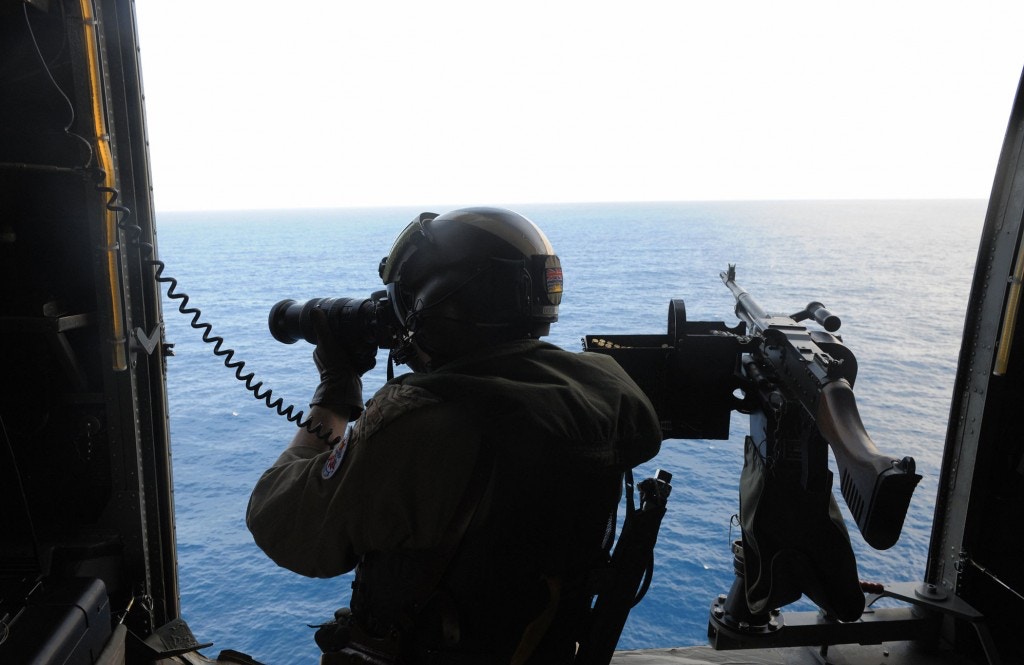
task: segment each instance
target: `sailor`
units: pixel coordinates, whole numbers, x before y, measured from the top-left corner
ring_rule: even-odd
[[[303,429],[259,480],[250,499],[246,520],[257,544],[279,565],[308,577],[333,577],[356,569],[350,608],[320,644],[340,662],[451,663],[570,663],[593,591],[587,578],[606,558],[624,470],[652,458],[660,449],[661,429],[649,400],[612,358],[600,354],[572,353],[541,340],[556,319],[563,289],[560,263],[543,231],[522,215],[498,208],[467,208],[439,215],[424,213],[400,234],[379,269],[401,331],[391,356],[415,371],[393,378],[364,405],[360,375],[373,364],[374,348],[353,348],[330,334],[324,315],[312,314],[318,341],[314,357],[322,379],[311,403],[311,417],[345,436],[333,448]]]

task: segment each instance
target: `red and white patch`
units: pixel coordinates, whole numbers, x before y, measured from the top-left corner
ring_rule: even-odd
[[[561,266],[546,267],[545,271],[545,286],[548,294],[561,294],[563,291],[563,275]]]
[[[346,431],[346,436],[331,451],[323,467],[321,474],[324,480],[330,479],[337,471],[341,466],[347,449],[348,439],[348,434]]]

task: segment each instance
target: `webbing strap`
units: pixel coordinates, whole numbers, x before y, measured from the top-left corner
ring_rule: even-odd
[[[537,647],[547,632],[557,613],[561,594],[561,579],[544,575],[549,594],[549,601],[540,614],[531,621],[524,630],[523,635],[510,662],[510,665],[522,665],[526,663]]]
[[[426,573],[420,577],[412,595],[415,600],[412,606],[416,613],[422,610],[437,590],[451,561],[454,557],[474,516],[493,475],[495,453],[488,445],[481,444],[467,486],[446,528],[441,541],[428,563]]]

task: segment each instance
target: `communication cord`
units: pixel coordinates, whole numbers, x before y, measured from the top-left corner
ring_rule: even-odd
[[[80,172],[95,177],[97,191],[108,196],[104,204],[108,236],[108,262],[116,262],[117,239],[111,231],[115,228],[126,234],[131,247],[138,249],[141,263],[154,269],[154,278],[157,283],[165,285],[168,298],[177,301],[177,310],[191,318],[191,328],[202,331],[202,341],[213,345],[213,354],[222,358],[224,366],[234,371],[236,377],[255,398],[290,421],[331,445],[340,441],[341,437],[333,435],[333,430],[319,422],[315,424],[293,405],[285,406],[283,399],[274,397],[271,389],[263,389],[263,383],[254,381],[256,375],[251,371],[246,373],[244,361],[235,359],[235,350],[225,347],[225,339],[213,333],[212,325],[201,320],[201,311],[196,307],[189,306],[189,295],[177,290],[178,281],[170,276],[164,276],[165,263],[153,257],[154,246],[142,240],[142,228],[130,222],[131,212],[129,208],[119,203],[120,193],[116,186],[108,135],[102,124],[102,106],[100,100],[99,71],[100,61],[96,50],[94,24],[90,0],[80,0],[86,32],[85,38],[93,81],[90,91],[99,149],[100,163],[94,164],[97,153],[87,139],[71,131],[75,118],[74,104],[55,79],[35,37],[28,10],[28,2],[23,4],[26,25],[44,73],[68,106],[69,118],[63,129],[65,134],[81,142],[87,148],[87,156]],[[115,330],[123,330],[123,311],[116,307],[113,313]],[[123,359],[115,358],[116,365]],[[124,336],[115,334],[115,340]]]
[[[263,389],[263,381],[255,381],[255,372],[245,372],[245,361],[235,359],[235,350],[225,347],[225,338],[214,334],[212,325],[201,320],[202,313],[199,308],[189,305],[189,297],[187,293],[178,290],[178,282],[173,276],[164,276],[165,262],[152,257],[154,250],[153,245],[141,239],[142,228],[127,221],[132,213],[128,208],[117,203],[119,191],[101,184],[96,188],[110,195],[105,206],[119,216],[118,227],[127,234],[130,246],[137,248],[143,264],[154,268],[154,281],[166,286],[166,294],[169,299],[177,301],[177,309],[182,315],[191,316],[190,326],[201,332],[201,341],[213,345],[212,354],[221,358],[225,367],[234,371],[235,376],[255,398],[280,415],[331,445],[336,444],[342,437],[333,435],[333,430],[325,427],[320,421],[313,425],[312,418],[305,418],[304,411],[295,409],[294,405],[285,406],[282,398],[275,398],[271,389]]]

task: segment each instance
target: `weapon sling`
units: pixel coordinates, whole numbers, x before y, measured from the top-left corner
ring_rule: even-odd
[[[653,574],[654,548],[671,489],[671,474],[665,471],[657,471],[657,477],[644,480],[639,484],[640,508],[635,507],[632,469],[626,469],[625,477],[627,509],[620,536],[616,542],[610,565],[610,578],[600,587],[573,665],[606,665],[611,659],[629,612],[645,596]]]

